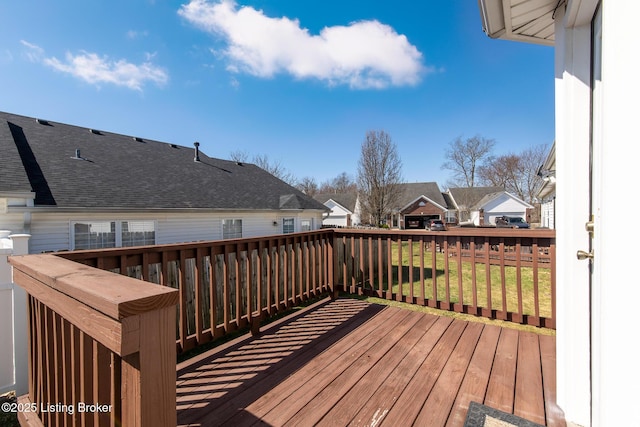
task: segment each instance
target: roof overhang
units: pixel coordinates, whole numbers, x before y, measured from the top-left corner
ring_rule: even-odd
[[[555,44],[555,17],[557,8],[563,4],[566,0],[478,0],[479,7],[482,21],[483,31],[491,38],[519,41],[551,46]]]

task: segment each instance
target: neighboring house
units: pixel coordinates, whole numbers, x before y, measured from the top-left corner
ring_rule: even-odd
[[[638,314],[632,305],[640,300],[635,254],[640,240],[640,229],[620,214],[624,195],[632,193],[619,189],[628,182],[632,186],[640,155],[640,144],[636,142],[638,131],[638,110],[635,106],[640,97],[640,80],[638,76],[638,41],[635,30],[640,22],[640,1],[587,0],[480,0],[479,4],[485,30],[489,36],[555,46],[555,141],[557,192],[555,216],[556,230],[557,400],[568,422],[585,426],[640,426],[640,412],[636,410],[640,393],[640,378],[635,327],[638,323]]]
[[[424,229],[428,220],[435,219],[446,220],[448,211],[447,204],[436,182],[423,182],[421,183],[405,183],[398,186],[401,194],[398,202],[398,206],[387,219],[387,223],[393,228],[408,229]]]
[[[356,192],[349,193],[334,193],[318,194],[314,196],[315,200],[325,205],[331,211],[323,217],[322,225],[328,227],[350,227],[360,225],[361,221],[360,216],[360,210],[358,196]]]
[[[534,207],[500,187],[469,187],[467,188],[451,188],[446,192],[447,198],[458,213],[459,224],[480,226],[495,225],[495,218],[501,216],[506,216],[519,217],[527,221],[527,210]]]
[[[0,229],[31,234],[30,253],[51,251],[170,243],[256,236],[294,232],[320,228],[326,207],[255,165],[211,158],[199,151],[197,144],[192,148],[0,112]]]
[[[542,184],[537,193],[537,197],[540,202],[540,217],[541,227],[555,229],[556,182],[555,173],[556,169],[555,154],[555,142],[554,142],[544,162],[539,169],[538,174],[542,179]]]

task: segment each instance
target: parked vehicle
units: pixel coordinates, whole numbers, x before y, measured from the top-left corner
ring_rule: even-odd
[[[432,231],[445,231],[446,227],[442,221],[437,219],[431,219],[433,220],[428,220],[426,228]]]
[[[502,217],[497,217],[495,222],[497,228],[518,228],[529,229],[530,225],[520,217],[500,216]]]

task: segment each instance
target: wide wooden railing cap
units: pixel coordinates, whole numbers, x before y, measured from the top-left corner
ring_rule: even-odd
[[[178,290],[153,284],[132,278],[91,267],[50,254],[28,255],[10,257],[9,261],[16,270],[114,319],[119,320],[177,304],[179,296]]]

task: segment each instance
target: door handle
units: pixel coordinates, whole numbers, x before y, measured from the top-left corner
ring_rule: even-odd
[[[578,250],[576,255],[578,260],[583,260],[588,259],[592,260],[594,258],[594,254],[593,251],[587,252],[582,250]]]

